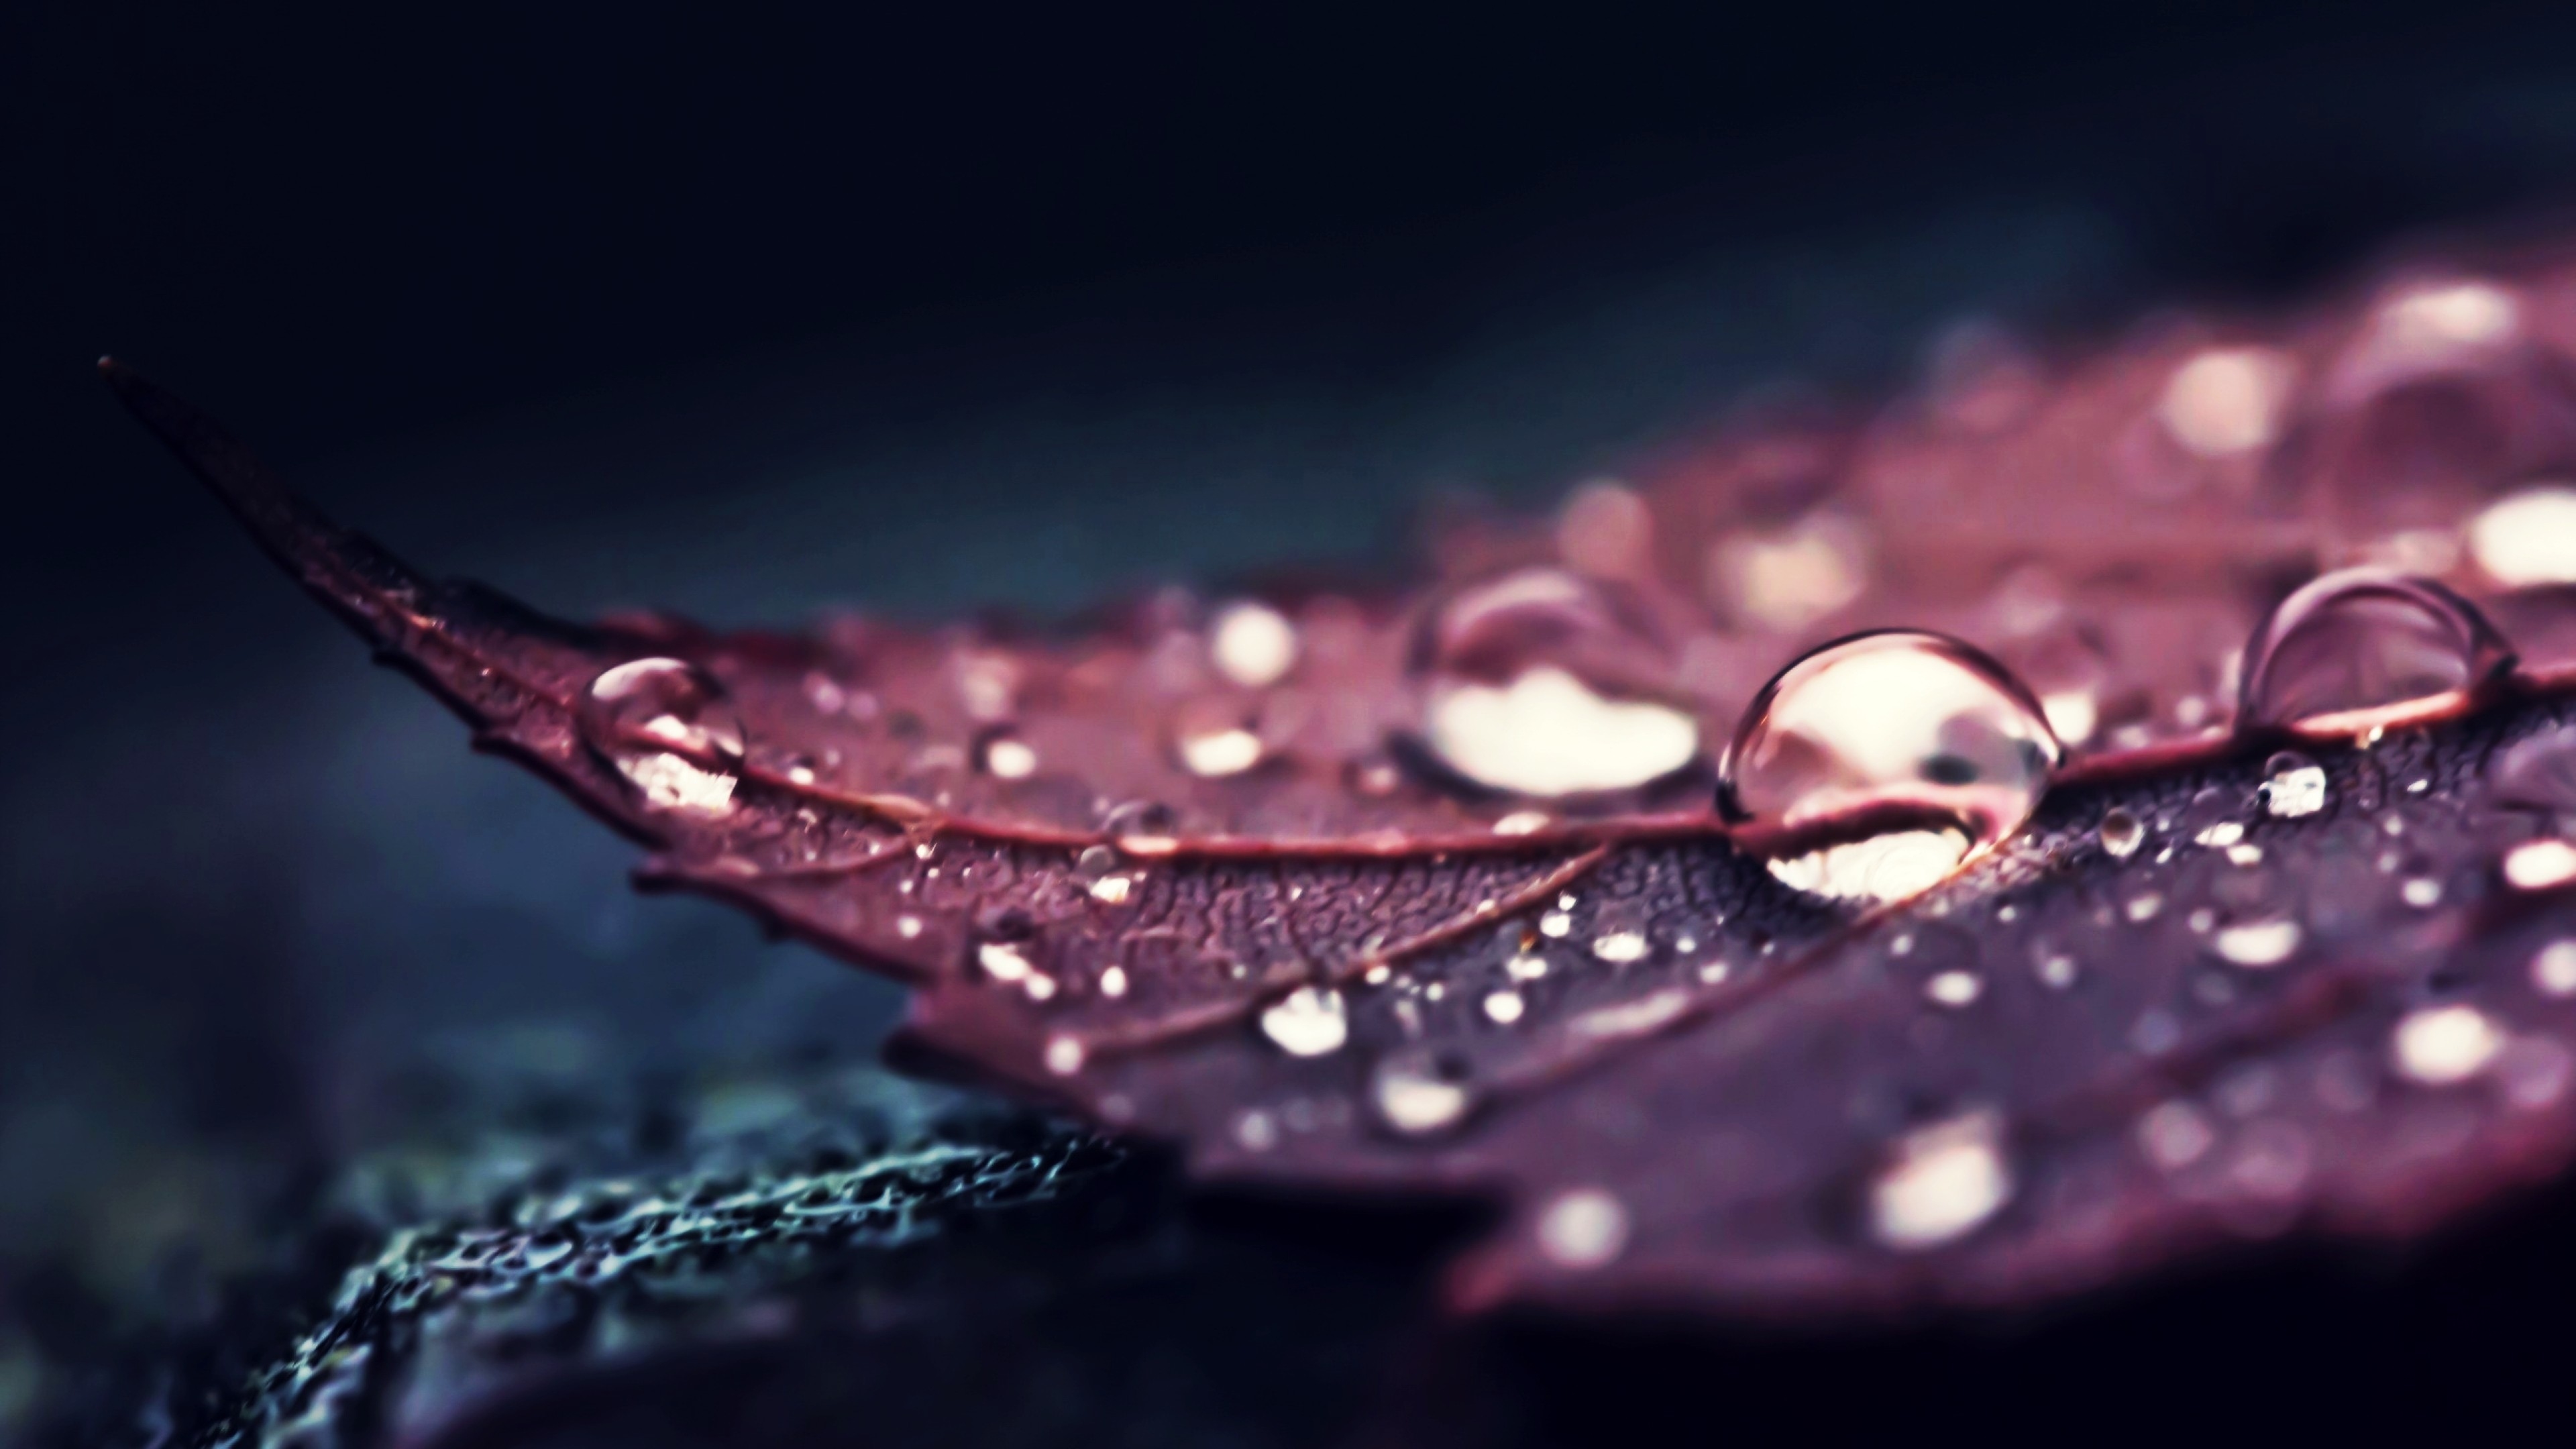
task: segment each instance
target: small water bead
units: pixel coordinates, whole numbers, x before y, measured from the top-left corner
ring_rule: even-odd
[[[2295,752],[2284,751],[2271,756],[2266,765],[2266,776],[2261,792],[2266,811],[2275,818],[2300,818],[2320,812],[2327,801],[2328,787],[2325,770],[2307,757]]]
[[[2557,725],[2517,741],[2492,758],[2485,775],[2502,803],[2565,816],[2576,816],[2576,726]]]
[[[1650,943],[1643,934],[1635,931],[1614,931],[1603,934],[1592,942],[1592,951],[1596,958],[1608,963],[1620,965],[1631,964],[1645,958],[1650,952]]]
[[[2207,1116],[2189,1102],[2169,1099],[2140,1116],[2136,1128],[2137,1143],[2148,1158],[2164,1171],[2178,1171],[2201,1159],[2217,1142],[2217,1134]]]
[[[2267,347],[2234,347],[2205,349],[2176,369],[2168,381],[2157,407],[2157,418],[2171,438],[2189,453],[2206,458],[2230,457],[2268,447],[2278,436],[2283,408],[2293,380],[2293,366],[2285,356]]]
[[[1497,1024],[1508,1025],[1519,1021],[1525,1013],[1526,1001],[1517,991],[1503,990],[1488,994],[1482,1003],[1485,1016]]]
[[[1937,973],[1926,981],[1924,989],[1927,998],[1935,1004],[1954,1009],[1967,1007],[1978,1000],[1983,990],[1983,979],[1971,971],[1953,969]]]
[[[980,736],[976,742],[973,757],[975,766],[979,771],[1003,780],[1023,780],[1035,774],[1040,764],[1036,750],[1015,732],[1007,729],[991,729]]]
[[[2498,584],[2516,588],[2576,583],[2576,488],[2554,485],[2520,491],[2486,506],[2469,524],[2468,551],[2480,570]]]
[[[1276,609],[1256,601],[1242,601],[1225,606],[1216,615],[1209,629],[1209,653],[1219,672],[1236,685],[1254,689],[1264,688],[1284,678],[1296,662],[1299,644],[1295,626]]]
[[[2230,924],[2216,931],[2211,941],[2211,950],[2232,964],[2251,969],[2264,969],[2279,965],[2296,954],[2302,943],[2303,933],[2297,922],[2285,919]]]
[[[2418,1009],[2401,1019],[2392,1037],[2392,1055],[2399,1072],[2413,1080],[2431,1086],[2454,1085],[2476,1077],[2492,1064],[2505,1046],[2505,1034],[2487,1015],[2470,1005],[2456,1004]]]
[[[1418,1049],[1395,1053],[1380,1061],[1372,1073],[1371,1098],[1379,1116],[1391,1129],[1406,1135],[1422,1135],[1442,1131],[1462,1121],[1473,1101],[1462,1071]]]
[[[1993,1114],[1979,1111],[1922,1127],[1897,1140],[1888,1162],[1871,1185],[1869,1204],[1872,1229],[1881,1242],[1898,1250],[1919,1251],[1952,1242],[1983,1224],[2010,1199],[2015,1184],[2001,1149],[2001,1121]]]
[[[2115,807],[2105,813],[2099,828],[2099,838],[2104,850],[2116,859],[2126,859],[2135,853],[2145,838],[2145,826],[2134,814],[2123,808]]]
[[[1543,1254],[1560,1267],[1579,1270],[1602,1267],[1615,1259],[1625,1247],[1630,1233],[1629,1214],[1617,1196],[1596,1188],[1579,1188],[1563,1192],[1549,1202],[1534,1224],[1534,1235]]]
[[[581,697],[576,719],[585,743],[638,789],[650,807],[709,815],[730,812],[746,749],[740,721],[716,680],[699,666],[672,658],[646,658],[621,664],[600,673]]]
[[[2378,569],[2356,568],[2324,574],[2283,599],[2254,634],[2241,687],[2239,721],[2242,726],[2278,726],[2309,735],[2354,737],[2436,715],[2499,678],[2514,663],[2510,647],[2473,605],[2438,582]]]
[[[2555,889],[2576,881],[2576,846],[2562,840],[2547,838],[2523,842],[2507,852],[2501,864],[2502,875],[2508,884],[2519,890],[2538,891]]]
[[[2062,752],[2036,701],[1999,663],[1955,639],[1918,631],[1886,631],[1847,638],[1821,647],[1789,665],[1756,695],[1725,757],[1723,801],[1735,819],[1764,824],[1795,825],[1874,805],[1920,805],[1955,820],[1964,837],[1919,828],[1891,834],[1918,837],[1901,852],[1905,861],[1925,862],[1927,846],[1959,845],[1945,864],[1924,867],[1932,880],[2015,832],[2030,817]],[[1825,859],[1802,872],[1821,886],[1842,877],[1877,891],[1888,885],[1886,852],[1848,858],[1850,865],[1834,870]]]
[[[1296,1057],[1324,1056],[1338,1050],[1348,1041],[1349,1027],[1346,1003],[1341,993],[1330,987],[1306,986],[1297,989],[1262,1011],[1260,1025],[1264,1035],[1284,1051]]]
[[[1185,711],[1174,729],[1173,746],[1183,768],[1196,777],[1215,779],[1239,775],[1262,763],[1269,751],[1257,730],[1233,712]]]
[[[2529,973],[2534,987],[2547,997],[2562,998],[2576,996],[2576,940],[2562,939],[2550,943],[2536,952],[2530,964]]]
[[[1662,697],[1670,684],[1673,664],[1641,611],[1614,588],[1556,569],[1532,567],[1459,592],[1435,611],[1415,645],[1414,669],[1424,678],[1423,742],[1440,762],[1477,785],[1514,794],[1555,797],[1635,788],[1680,770],[1701,755],[1700,729],[1695,713]]]

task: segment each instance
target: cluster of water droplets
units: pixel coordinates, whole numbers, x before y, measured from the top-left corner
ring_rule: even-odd
[[[1857,836],[1770,862],[1773,875],[1801,891],[1842,899],[1877,902],[1915,894],[2014,835],[2033,815],[2066,756],[2039,701],[2003,664],[1959,640],[1921,631],[1880,631],[1829,642],[1792,662],[1754,697],[1721,767],[1721,803],[1732,818],[1749,826],[1791,828],[1845,819],[1862,826]],[[2247,650],[2235,729],[2242,736],[2373,744],[2388,730],[2441,717],[2493,690],[2515,661],[2508,643],[2472,604],[2435,581],[2358,567],[2323,575],[2283,599],[2259,625]],[[2265,797],[2270,814],[2293,818],[2324,808],[2325,772],[2307,757],[2286,750],[2269,761]],[[2144,837],[2141,823],[2116,810],[2102,823],[2101,844],[2113,856],[2127,856]],[[1880,811],[1894,824],[1872,832],[1867,821]]]

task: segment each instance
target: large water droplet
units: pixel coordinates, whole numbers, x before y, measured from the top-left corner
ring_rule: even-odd
[[[724,698],[722,687],[701,667],[673,658],[646,658],[621,664],[601,673],[579,700],[577,719],[585,743],[641,792],[651,807],[714,815],[730,812],[746,748],[738,716]]]
[[[1632,788],[1673,773],[1699,756],[1701,735],[1695,714],[1668,699],[1672,665],[1645,612],[1619,590],[1554,569],[1533,567],[1456,593],[1431,617],[1415,646],[1414,667],[1425,678],[1423,742],[1441,763],[1473,783],[1518,795],[1558,796]]]
[[[2439,713],[2495,679],[2514,662],[2507,643],[2472,605],[2438,582],[2379,569],[2355,568],[2322,575],[2282,600],[2257,630],[2249,647],[2240,698],[2240,726],[2283,726],[2305,734],[2358,736]]]
[[[1978,650],[1945,636],[1915,631],[1889,631],[1856,636],[1823,646],[1791,664],[1755,697],[1726,756],[1723,791],[1725,807],[1740,821],[1793,826],[1874,805],[1919,805],[1956,822],[1959,833],[1918,827],[1818,853],[1821,858],[1915,836],[1906,861],[1950,854],[1931,877],[2009,836],[2030,817],[2062,752],[2036,701],[2002,666]],[[1864,850],[1873,873],[1886,873],[1890,849]],[[1815,873],[1831,877],[1830,859],[1818,859]]]

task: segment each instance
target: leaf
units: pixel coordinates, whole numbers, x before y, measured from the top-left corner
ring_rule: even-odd
[[[2408,1234],[2563,1162],[2576,1139],[2569,899],[2548,869],[2499,864],[2576,811],[2576,732],[2561,701],[2576,634],[2546,535],[2576,503],[2525,481],[2576,458],[2576,269],[2546,255],[2398,274],[2363,305],[2282,323],[2175,325],[2061,369],[1997,345],[1953,349],[1926,394],[1863,426],[1781,421],[1743,429],[1571,501],[1548,529],[1454,520],[1437,543],[1438,576],[1410,602],[1316,593],[1203,608],[1179,595],[1145,601],[1066,638],[835,622],[808,636],[722,635],[664,618],[565,626],[472,585],[432,583],[298,501],[192,410],[111,363],[109,380],[306,585],[507,752],[652,849],[642,881],[707,893],[919,989],[899,1053],[1182,1144],[1201,1173],[1271,1182],[1500,1196],[1510,1217],[1454,1274],[1454,1298],[1836,1314],[2038,1298],[2103,1282],[2195,1249],[2302,1227]],[[1926,820],[1923,808],[1883,801],[1797,823],[1729,822],[1714,806],[1715,746],[1770,672],[1816,641],[1867,626],[1934,627],[1987,646],[2025,679],[2076,751],[2028,828],[1926,894],[1868,910],[1790,887],[1771,862]],[[2263,662],[2229,662],[2275,600],[2319,569],[2373,560],[2444,571],[2502,620],[2523,667],[2282,763]]]

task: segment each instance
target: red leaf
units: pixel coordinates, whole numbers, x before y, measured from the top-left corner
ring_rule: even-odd
[[[1069,639],[839,625],[811,637],[717,634],[663,619],[565,626],[473,586],[430,582],[296,500],[203,418],[112,363],[110,381],[304,584],[509,753],[654,850],[643,880],[707,893],[920,988],[903,1048],[1184,1145],[1203,1171],[1276,1181],[1500,1193],[1512,1217],[1457,1273],[1460,1301],[1672,1302],[1802,1314],[2027,1299],[2103,1281],[2192,1248],[2299,1226],[2407,1233],[2563,1161],[2576,1143],[2576,943],[2558,846],[2513,852],[2576,812],[2576,731],[2559,700],[2575,640],[2576,499],[2526,485],[2576,454],[2576,270],[2546,257],[2399,276],[2360,306],[2282,325],[2177,325],[2061,370],[1994,348],[1953,356],[1927,395],[1864,427],[1746,429],[1571,501],[1550,529],[1455,525],[1439,543],[1443,574],[1410,603],[1327,596],[1137,606]],[[1867,909],[1794,886],[1784,859],[1953,817],[1921,791],[1729,825],[1714,806],[1716,746],[1770,673],[1819,639],[1867,627],[1937,628],[1986,647],[2027,682],[2074,750],[2030,825],[1930,892]],[[2495,612],[2524,668],[2439,585],[2362,581],[2350,612],[2286,604],[2260,658],[2230,661],[2275,600],[2317,571],[2372,560],[2443,573]]]

